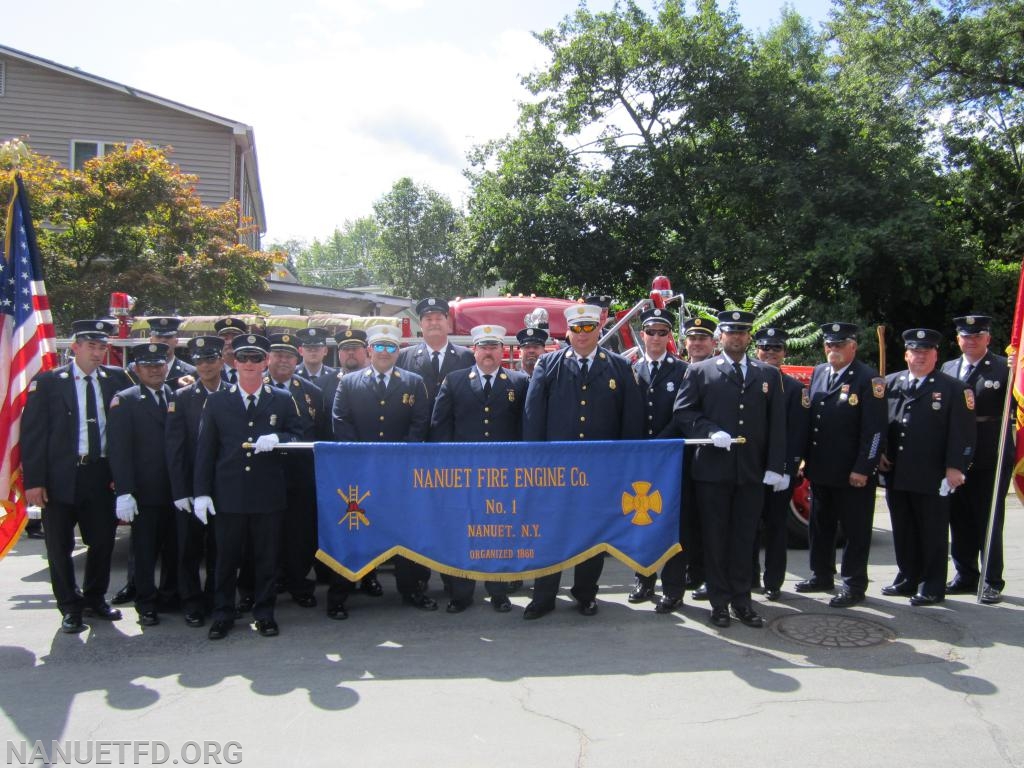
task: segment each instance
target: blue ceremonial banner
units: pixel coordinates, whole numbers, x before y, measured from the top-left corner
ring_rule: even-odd
[[[529,443],[368,444],[319,442],[314,445],[319,515],[319,559],[349,579],[358,579],[397,553],[450,576],[503,581],[546,575],[606,551],[637,571],[649,576],[678,551],[683,440]]]

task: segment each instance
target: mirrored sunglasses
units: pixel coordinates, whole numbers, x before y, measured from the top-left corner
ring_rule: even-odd
[[[574,333],[588,333],[594,331],[598,326],[598,324],[594,322],[585,322],[583,323],[573,324],[569,326],[569,330]]]
[[[265,354],[254,352],[242,352],[235,355],[236,362],[243,363],[258,363],[263,362],[266,358]]]
[[[664,337],[669,335],[670,331],[667,329],[661,329],[649,327],[644,329],[644,333],[649,336]]]
[[[398,347],[395,343],[387,342],[376,342],[371,345],[371,349],[375,352],[381,352],[394,353],[398,351]]]

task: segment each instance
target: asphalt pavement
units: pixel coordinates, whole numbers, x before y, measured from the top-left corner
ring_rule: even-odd
[[[442,608],[431,614],[401,605],[390,573],[382,574],[384,597],[352,596],[347,621],[326,619],[323,587],[318,588],[318,608],[301,609],[285,594],[278,604],[279,637],[264,639],[242,622],[224,641],[210,642],[204,629],[187,628],[180,614],[165,614],[160,625],[142,630],[131,607],[120,622],[95,621],[82,635],[64,635],[48,581],[43,541],[23,538],[0,564],[0,734],[6,765],[47,758],[56,764],[304,766],[587,766],[830,766],[1024,766],[1024,610],[1022,506],[1011,496],[1006,515],[1006,598],[1000,606],[982,606],[969,596],[950,597],[942,606],[914,608],[905,599],[880,596],[895,571],[888,515],[880,496],[876,508],[868,601],[850,610],[830,609],[827,595],[796,595],[792,584],[807,575],[807,551],[792,550],[781,602],[770,603],[755,595],[755,606],[770,622],[765,629],[710,627],[707,604],[690,601],[674,615],[656,615],[651,604],[627,604],[633,574],[617,561],[606,559],[597,617],[578,616],[565,579],[557,611],[535,622],[521,619],[529,588],[514,594],[511,614],[492,612],[479,585],[476,603],[463,614],[448,615],[436,573],[430,591]],[[128,535],[120,530],[110,594],[123,584]]]

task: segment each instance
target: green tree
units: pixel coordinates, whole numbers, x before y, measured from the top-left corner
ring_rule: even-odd
[[[135,143],[88,162],[81,171],[68,171],[40,155],[31,154],[21,165],[35,218],[46,283],[56,325],[65,332],[73,319],[106,315],[110,292],[124,291],[137,298],[136,312],[175,311],[185,314],[209,314],[257,310],[251,295],[260,288],[279,256],[255,251],[238,242],[239,235],[250,223],[241,221],[237,200],[214,208],[204,206],[194,190],[196,177],[180,172],[163,150]],[[0,187],[2,199],[10,199],[9,180]]]
[[[373,217],[346,221],[341,229],[336,228],[332,234],[324,240],[314,239],[310,245],[300,241],[289,243],[292,263],[300,283],[338,288],[348,288],[371,285],[375,279],[371,267],[373,250],[377,247],[379,238],[377,223]]]

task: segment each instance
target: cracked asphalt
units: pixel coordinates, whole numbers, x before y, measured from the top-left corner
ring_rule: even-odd
[[[159,626],[142,630],[130,609],[120,623],[93,622],[90,632],[64,636],[49,586],[42,542],[24,538],[0,564],[0,727],[5,764],[18,764],[19,750],[55,741],[84,749],[102,742],[162,742],[169,750],[162,760],[115,755],[111,764],[204,764],[184,745],[210,743],[221,748],[220,763],[253,766],[584,766],[590,768],[698,764],[702,766],[862,766],[877,763],[906,767],[947,765],[1024,766],[1024,609],[1023,525],[1021,504],[1010,498],[1006,527],[1007,597],[1000,606],[981,606],[971,597],[950,597],[942,607],[913,608],[903,599],[879,595],[895,572],[887,511],[878,497],[868,601],[841,613],[827,606],[828,595],[796,595],[792,584],[807,575],[806,551],[792,550],[781,603],[754,602],[772,625],[759,631],[735,623],[724,631],[709,626],[706,605],[689,601],[675,615],[656,616],[652,604],[631,607],[626,600],[633,574],[615,560],[606,561],[596,618],[578,616],[564,583],[558,610],[536,622],[521,620],[529,589],[514,594],[512,614],[496,614],[482,598],[465,613],[448,616],[436,573],[429,592],[443,604],[440,612],[424,613],[400,604],[390,572],[383,573],[384,597],[352,596],[348,621],[330,621],[324,616],[324,587],[318,588],[319,607],[302,610],[284,595],[278,607],[281,636],[263,639],[241,622],[225,641],[213,643],[176,614],[165,614]],[[776,630],[785,616],[838,614],[881,624],[892,638],[870,647],[838,648],[799,643]],[[123,585],[128,536],[120,532],[111,591]]]

